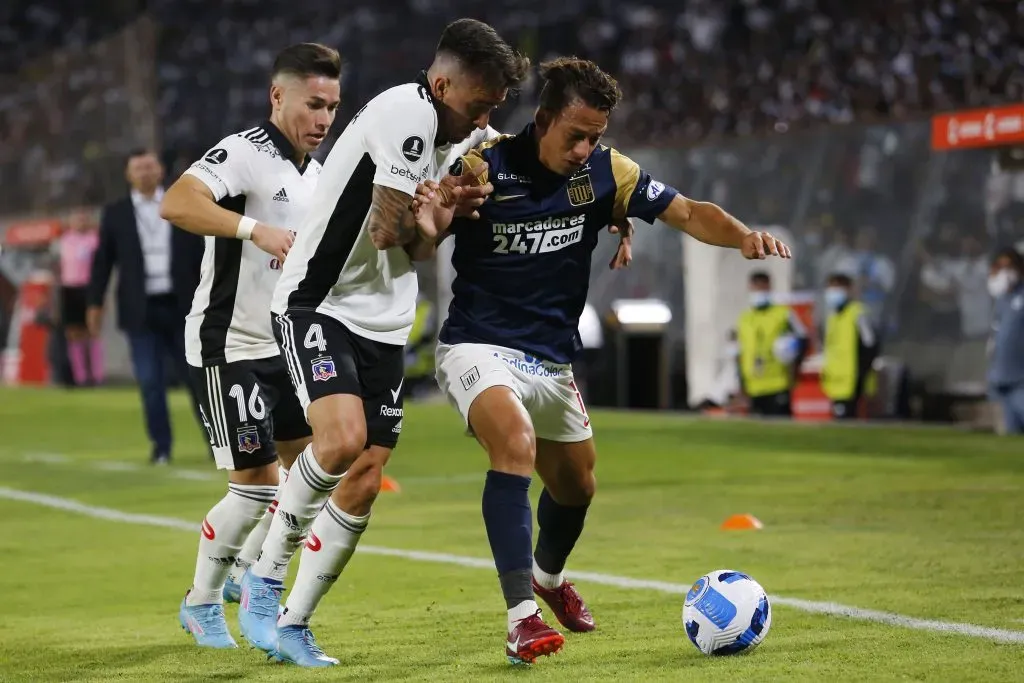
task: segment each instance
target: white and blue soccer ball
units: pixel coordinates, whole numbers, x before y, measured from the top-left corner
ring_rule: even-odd
[[[767,594],[758,582],[742,572],[727,570],[716,570],[698,579],[692,586],[687,594],[682,612],[682,621],[689,638],[700,651],[707,655],[731,655],[753,650],[764,640],[771,626],[771,609]]]

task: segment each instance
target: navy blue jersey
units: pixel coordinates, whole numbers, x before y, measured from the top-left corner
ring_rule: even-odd
[[[452,226],[455,241],[453,264],[456,271],[449,314],[438,338],[444,343],[485,343],[516,349],[554,363],[570,363],[581,348],[577,325],[587,298],[592,255],[601,232],[615,219],[630,216],[652,223],[679,193],[652,178],[633,161],[606,146],[599,146],[581,169],[569,177],[552,173],[539,162],[532,123],[518,135],[502,137],[485,143],[457,161],[451,170],[454,175],[487,161],[486,177],[494,186],[494,192],[480,208],[480,220],[457,219]]]

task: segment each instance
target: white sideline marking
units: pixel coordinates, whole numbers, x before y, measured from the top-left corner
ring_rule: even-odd
[[[123,461],[85,461],[90,468],[107,472],[137,472],[145,470],[159,473],[163,476],[193,481],[226,481],[226,475],[217,472],[171,467],[156,469],[149,465],[144,466],[136,463]],[[399,485],[411,484],[416,485],[452,485],[478,482],[482,485],[485,478],[480,472],[449,475],[421,476],[401,477]],[[23,462],[61,465],[73,463],[73,459],[68,456],[55,453],[27,453],[22,456]]]
[[[773,595],[770,599],[773,603],[802,611],[887,624],[915,630],[936,632],[988,639],[1005,643],[1024,644],[1024,631],[1009,630],[962,623],[914,618],[894,613],[865,609],[829,602],[819,602]],[[0,487],[0,498],[35,504],[109,521],[167,528],[195,533],[201,526],[197,523],[168,517],[129,513],[113,509],[89,505],[61,497]],[[493,560],[442,553],[397,549],[377,546],[361,545],[356,549],[361,553],[394,557],[418,561],[439,563],[494,571]],[[680,595],[686,594],[691,586],[667,582],[636,579],[600,573],[578,571],[565,573],[569,578],[621,588],[647,590]]]
[[[69,462],[71,459],[66,456],[61,454],[42,452],[33,452],[24,455],[23,460],[27,462],[34,462],[52,464],[63,464]]]

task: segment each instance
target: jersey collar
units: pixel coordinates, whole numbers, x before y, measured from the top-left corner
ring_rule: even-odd
[[[293,163],[301,175],[308,168],[311,157],[307,153],[300,165],[294,161],[295,148],[279,128],[268,119],[263,122],[262,126],[272,141],[284,158]]]

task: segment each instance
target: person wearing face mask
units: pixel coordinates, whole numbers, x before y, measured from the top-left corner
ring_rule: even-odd
[[[988,380],[992,397],[1001,405],[1006,434],[1024,434],[1024,255],[1012,248],[999,250],[993,259],[988,280],[988,289],[995,301],[995,309]]]
[[[865,306],[852,298],[853,280],[846,273],[834,273],[829,277],[825,293],[825,302],[829,312],[825,326],[824,361],[821,376],[822,389],[831,402],[833,417],[839,419],[857,418],[860,399],[865,393],[870,394],[873,390],[874,378],[871,371],[872,364],[878,353],[878,340]]]
[[[737,327],[739,375],[743,392],[750,400],[750,412],[757,415],[792,416],[791,393],[796,373],[808,348],[808,339],[805,327],[789,306],[772,303],[771,278],[766,272],[758,271],[751,275],[749,281],[750,307],[741,314]]]

